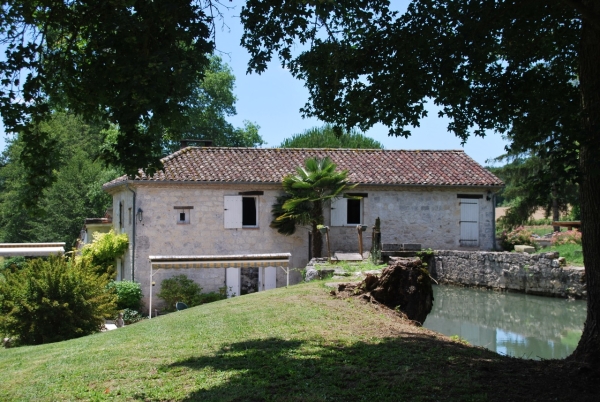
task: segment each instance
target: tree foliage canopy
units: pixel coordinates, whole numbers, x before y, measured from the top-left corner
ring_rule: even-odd
[[[185,102],[186,110],[183,114],[185,118],[181,120],[167,130],[165,149],[167,154],[179,149],[179,141],[183,139],[212,140],[214,146],[235,147],[253,147],[265,144],[258,132],[259,126],[246,120],[243,127],[236,128],[225,119],[237,114],[235,104],[237,99],[234,93],[235,77],[228,65],[224,63],[220,57],[211,55],[209,64],[204,73],[204,77],[198,81],[191,95]]]
[[[328,124],[322,127],[317,127],[306,130],[302,133],[293,135],[292,137],[284,140],[279,146],[281,148],[343,148],[366,149],[383,149],[383,145],[377,141],[364,135],[359,131],[354,129],[349,132],[343,132],[338,136],[333,125]]]
[[[135,172],[140,167],[156,168],[161,152],[162,130],[180,119],[185,109],[184,102],[193,91],[209,62],[207,55],[214,49],[210,37],[210,21],[201,7],[211,2],[183,0],[69,0],[11,0],[3,2],[0,12],[0,41],[6,48],[6,56],[0,63],[0,108],[6,131],[23,134],[21,157],[32,172],[30,178],[43,175],[51,166],[52,159],[47,157],[47,147],[52,145],[46,134],[36,128],[46,119],[56,104],[90,121],[94,118],[120,127],[111,151],[103,155],[106,160],[122,166],[128,172]]]
[[[306,114],[350,129],[357,126],[365,130],[380,122],[388,127],[390,135],[409,136],[408,126],[416,127],[426,114],[425,105],[431,101],[442,107],[440,114],[450,118],[449,129],[465,141],[471,133],[482,136],[493,128],[510,136],[514,147],[528,146],[544,140],[551,148],[562,143],[572,144],[571,139],[580,131],[576,48],[582,25],[575,11],[559,2],[484,2],[424,0],[413,1],[404,15],[393,11],[386,0],[334,2],[284,2],[276,0],[248,0],[241,14],[245,30],[242,43],[251,54],[249,70],[261,72],[275,54],[294,76],[305,81],[311,98],[302,111]],[[294,55],[294,45],[299,42],[310,45],[309,49]],[[512,135],[517,130],[528,137]]]
[[[45,175],[50,179],[42,193],[38,194],[26,180],[26,169],[20,158],[24,145],[20,135],[10,142],[1,157],[0,176],[0,242],[36,242],[65,241],[68,248],[74,245],[85,219],[89,217],[101,217],[112,204],[111,196],[102,191],[102,185],[122,174],[120,170],[104,166],[98,158],[105,134],[101,124],[85,124],[80,117],[76,117],[68,113],[54,112],[48,121],[40,123],[36,129],[54,144],[51,156],[54,168]]]

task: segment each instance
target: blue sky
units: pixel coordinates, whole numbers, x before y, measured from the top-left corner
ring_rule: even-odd
[[[260,126],[260,134],[266,142],[266,147],[276,147],[285,139],[313,127],[323,126],[323,123],[315,119],[303,119],[299,111],[308,99],[308,92],[301,81],[294,79],[289,72],[281,67],[278,61],[272,62],[265,73],[246,75],[249,54],[239,45],[242,31],[238,16],[242,1],[224,2],[233,6],[232,10],[224,10],[225,22],[229,28],[217,29],[216,40],[216,47],[224,62],[231,67],[236,78],[235,94],[238,100],[236,105],[237,115],[228,120],[235,126],[242,127],[244,119],[254,122]],[[483,166],[487,160],[503,154],[506,143],[500,135],[492,133],[484,138],[471,137],[463,148],[460,144],[460,140],[446,129],[448,121],[437,117],[437,109],[432,105],[428,108],[429,116],[421,121],[421,126],[412,130],[412,136],[407,139],[399,137],[388,137],[386,127],[376,126],[365,134],[382,143],[386,149],[418,149],[422,150],[461,149]],[[392,1],[394,7],[400,10],[406,7],[407,0]],[[4,149],[6,135],[0,135],[0,149]]]

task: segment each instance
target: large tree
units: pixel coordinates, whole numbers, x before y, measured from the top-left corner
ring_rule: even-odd
[[[245,121],[244,127],[235,127],[226,119],[237,114],[235,104],[237,99],[233,92],[235,85],[235,77],[229,66],[219,57],[213,55],[202,79],[198,81],[191,95],[184,104],[187,108],[184,114],[184,118],[168,129],[165,140],[165,147],[166,153],[171,153],[179,149],[181,139],[211,140],[214,146],[235,147],[254,147],[264,144],[262,137],[258,134],[259,126],[249,121]]]
[[[335,127],[330,124],[320,127],[315,127],[294,135],[290,138],[286,139],[280,144],[279,148],[344,148],[367,149],[383,149],[383,145],[377,141],[371,138],[366,136],[361,132],[357,130],[352,130],[348,132],[336,132]]]
[[[28,180],[39,188],[46,183],[39,178],[50,175],[52,159],[47,156],[49,141],[43,132],[35,128],[48,119],[54,106],[59,105],[89,121],[96,119],[117,125],[119,130],[113,144],[103,156],[107,160],[121,165],[131,174],[141,167],[158,168],[163,131],[182,118],[186,109],[185,104],[209,63],[208,54],[212,52],[211,21],[202,7],[212,7],[212,1],[164,0],[8,0],[3,2],[0,11],[0,38],[5,56],[0,62],[0,108],[6,132],[20,133],[23,146],[21,158],[29,169]]]
[[[574,176],[575,170],[560,163],[556,163],[551,159],[542,158],[533,152],[514,156],[506,154],[494,159],[497,162],[501,161],[508,162],[502,167],[489,167],[490,171],[503,180],[506,186],[499,195],[508,202],[508,209],[506,213],[500,220],[501,224],[507,229],[527,222],[538,208],[544,208],[546,217],[551,216],[553,221],[559,221],[561,212],[565,213],[571,208],[579,211],[579,201],[577,184]],[[559,231],[561,227],[554,227],[554,231]]]
[[[393,13],[387,0],[316,1],[248,0],[240,15],[246,30],[242,40],[251,57],[248,70],[262,72],[275,54],[296,78],[304,79],[311,96],[303,110],[304,114],[348,128],[359,126],[364,131],[378,122],[388,126],[391,135],[409,136],[408,126],[416,126],[426,113],[425,104],[430,100],[441,107],[440,114],[450,118],[449,129],[465,141],[472,134],[484,136],[489,129],[504,133],[512,142],[511,151],[539,150],[541,156],[554,155],[556,162],[578,150],[579,182],[584,254],[588,292],[587,317],[582,337],[572,358],[598,366],[600,361],[600,233],[600,185],[600,9],[600,2],[592,0],[513,1],[483,0],[413,0],[404,13]],[[297,42],[305,46],[296,52]]]
[[[53,168],[49,173],[51,181],[37,198],[35,207],[23,208],[32,197],[32,190],[25,179],[26,169],[19,157],[24,146],[20,136],[10,142],[0,158],[1,163],[0,170],[0,242],[43,242],[62,241],[67,243],[67,248],[73,247],[86,217],[101,217],[112,204],[112,198],[102,190],[102,185],[123,173],[117,169],[107,167],[97,160],[106,134],[101,124],[90,125],[83,122],[81,118],[63,112],[54,112],[50,120],[39,124],[36,128],[54,144],[52,154]]]
[[[282,234],[289,235],[294,233],[297,225],[307,225],[311,227],[312,239],[312,257],[321,257],[322,245],[322,236],[317,226],[324,224],[323,207],[334,199],[341,197],[342,192],[353,187],[347,183],[347,171],[336,171],[336,164],[332,162],[330,158],[325,158],[310,158],[305,161],[305,166],[296,168],[296,174],[289,174],[282,179],[282,185],[286,194],[279,197],[272,210],[273,220],[270,226]]]

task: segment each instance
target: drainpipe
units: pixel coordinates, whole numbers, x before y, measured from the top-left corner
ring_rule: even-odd
[[[492,193],[492,224],[493,244],[493,251],[497,251],[496,228],[496,217],[495,213],[496,203],[496,193]]]
[[[126,183],[126,189],[132,192],[133,194],[132,220],[133,224],[132,232],[131,251],[131,277],[132,283],[134,280],[135,255],[136,228],[137,222],[136,212],[136,192],[129,187],[129,183]]]

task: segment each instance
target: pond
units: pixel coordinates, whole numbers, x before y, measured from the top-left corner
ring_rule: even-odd
[[[504,355],[529,359],[556,359],[565,358],[573,352],[581,336],[586,314],[586,301],[553,298],[514,293],[499,292],[487,290],[449,286],[434,286],[434,307],[424,323],[424,327],[449,336],[456,335],[473,345],[481,346]]]

